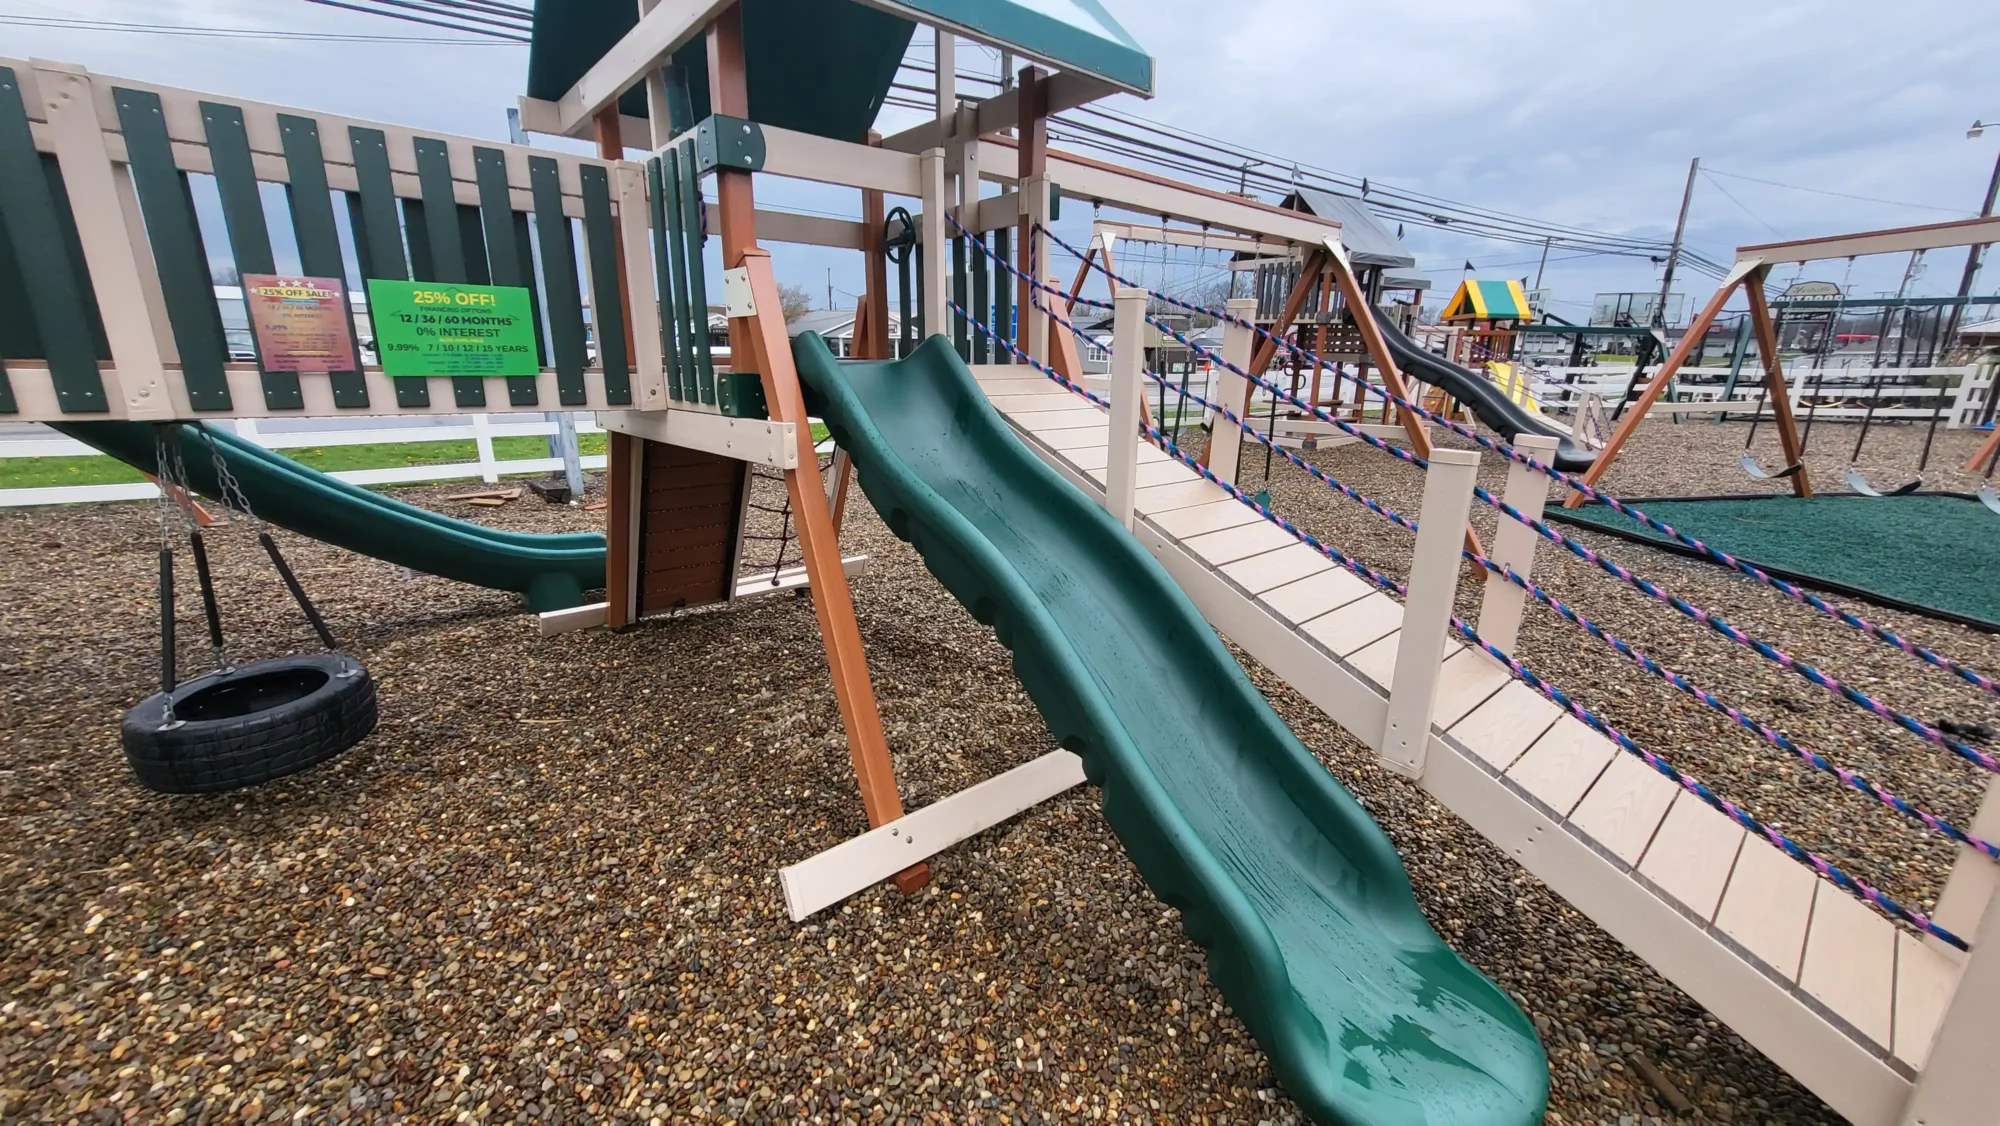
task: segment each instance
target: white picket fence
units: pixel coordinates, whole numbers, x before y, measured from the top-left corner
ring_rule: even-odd
[[[558,457],[501,460],[495,457],[493,443],[496,438],[556,435],[559,425],[554,420],[530,420],[519,415],[501,416],[499,421],[485,414],[473,414],[461,424],[437,426],[262,432],[251,418],[220,424],[266,448],[278,450],[371,444],[404,444],[472,440],[478,457],[472,461],[333,472],[331,477],[358,485],[406,484],[469,479],[496,482],[503,475],[563,472],[564,462]],[[0,507],[143,500],[159,496],[152,482],[135,483],[0,489]],[[90,446],[45,429],[31,437],[0,438],[0,459],[91,456],[100,453]],[[603,433],[592,414],[574,414],[577,433]],[[602,454],[581,457],[584,469],[603,469],[606,459]]]
[[[1936,405],[1896,406],[1902,400],[1935,398],[1940,392],[1936,387],[1908,385],[1910,379],[1943,378],[1951,399],[1941,419],[1945,429],[1957,429],[1977,424],[1994,386],[1996,365],[1953,367],[1862,369],[1796,369],[1788,372],[1793,411],[1804,412],[1808,399],[1842,400],[1845,406],[1820,406],[1814,414],[1823,420],[1859,419],[1867,414],[1867,400],[1877,400],[1876,420],[1929,420]],[[1567,413],[1589,393],[1615,404],[1625,394],[1632,377],[1632,366],[1538,368],[1531,379],[1531,388],[1544,411]],[[1655,413],[1671,412],[1676,404],[1697,405],[1721,401],[1725,382],[1688,382],[1676,378],[1670,386],[1668,400],[1655,408]],[[1746,415],[1755,410],[1763,388],[1761,369],[1747,364],[1736,383],[1733,403],[1745,404],[1731,412]],[[1699,371],[1706,379],[1727,373],[1710,367]]]

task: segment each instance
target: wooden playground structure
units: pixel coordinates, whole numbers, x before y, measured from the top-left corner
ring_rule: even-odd
[[[897,135],[868,137],[881,93],[849,74],[903,54],[919,13],[898,4],[840,6],[862,51],[832,64],[722,0],[651,4],[627,26],[595,28],[602,50],[538,56],[520,115],[529,131],[595,141],[596,157],[480,141],[112,78],[57,64],[0,59],[0,199],[13,256],[0,275],[36,279],[7,317],[34,325],[42,354],[0,367],[0,419],[64,424],[594,410],[609,435],[602,605],[551,608],[552,628],[617,627],[735,599],[754,466],[780,473],[869,831],[782,870],[784,902],[797,921],[885,880],[910,893],[929,882],[928,858],[1087,779],[1084,756],[1062,749],[911,812],[903,805],[839,545],[852,462],[843,450],[823,469],[767,243],[857,250],[868,278],[852,359],[863,364],[953,346],[983,399],[1039,463],[1107,511],[1211,624],[1514,858],[1853,1122],[1955,1126],[1989,1119],[1985,1054],[2000,1014],[2000,907],[1991,852],[1967,844],[1930,917],[1887,903],[1604,724],[1511,658],[1526,605],[1546,598],[1531,581],[1557,438],[1532,433],[1498,444],[1426,404],[1376,320],[1386,267],[1356,263],[1336,221],[1050,148],[1048,116],[1119,91],[1151,96],[1153,62],[1107,17],[1068,22],[1025,5],[927,5],[939,73],[934,118]],[[531,288],[545,304],[537,375],[390,376],[377,366],[299,373],[227,354],[187,175],[214,176],[238,268],[274,272],[259,184],[284,183],[305,274]],[[1297,457],[1246,419],[1254,392],[1290,403],[1293,431],[1373,445],[1426,472],[1406,585],[1385,579],[1293,526],[1238,487],[1245,446]],[[1212,396],[1197,404],[1213,428],[1199,459],[1156,428],[1142,358],[1153,296],[1117,274],[1119,239],[1191,243],[1282,266],[1281,301],[1230,301]],[[1762,284],[1776,263],[2000,240],[2000,219],[1742,248],[1735,267],[1586,472],[1556,479],[1583,502],[1737,286],[1748,294],[1793,491],[1810,497]],[[1112,368],[1104,396],[1086,388],[1073,319],[1093,270],[1112,292]],[[1032,59],[1007,93],[972,104],[956,96],[952,58],[960,37]],[[759,178],[792,178],[856,190],[859,222],[759,207]],[[1465,296],[1470,360],[1511,352],[1513,314],[1478,289]],[[1382,399],[1379,424],[1327,409],[1318,381],[1332,362],[1366,364],[1355,391]],[[1081,251],[1050,231],[1056,194],[1118,212]],[[1444,427],[1510,459],[1503,497],[1476,488],[1480,454],[1434,442]],[[1463,560],[1487,581],[1475,628],[1452,617]],[[729,364],[709,348],[704,311],[715,296],[729,312]],[[1489,548],[1470,531],[1474,503],[1512,509]],[[1299,1046],[1267,1039],[1287,1084],[1304,1083]],[[2000,806],[1989,801],[1968,832],[2000,833]],[[1276,382],[1283,363],[1312,374],[1310,391]],[[707,236],[721,246],[720,278],[702,264]],[[907,238],[899,238],[892,200],[909,201]],[[1240,1011],[1261,995],[1227,977]],[[906,295],[891,333],[891,289]]]

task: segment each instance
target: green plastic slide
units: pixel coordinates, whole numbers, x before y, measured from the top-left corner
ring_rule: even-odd
[[[293,532],[414,570],[483,587],[521,592],[536,613],[580,605],[584,592],[605,586],[605,540],[595,533],[537,535],[493,529],[442,516],[336,479],[220,429],[209,431],[257,516]],[[154,427],[143,422],[52,422],[54,429],[147,473],[156,470]],[[220,498],[209,448],[191,428],[182,427],[182,457],[192,489],[207,497]]]
[[[1209,974],[1266,1051],[1285,1089],[1319,1122],[1374,1126],[1535,1123],[1541,1121],[1548,1088],[1547,1063],[1532,1025],[1500,989],[1467,965],[1429,928],[1390,841],[1281,721],[1185,595],[1129,533],[1020,443],[943,338],[934,336],[901,362],[838,362],[818,335],[802,334],[793,345],[810,403],[853,458],[861,486],[894,533],[913,544],[942,583],[1013,651],[1015,670],[1061,744],[1082,756],[1089,780],[1102,787],[1104,814],[1156,895],[1181,911],[1186,933],[1209,952]]]

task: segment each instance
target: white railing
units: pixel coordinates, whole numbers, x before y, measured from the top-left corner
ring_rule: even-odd
[[[457,425],[265,432],[251,419],[232,420],[237,435],[272,450],[379,444],[397,445],[473,440],[478,455],[474,461],[337,471],[328,475],[356,485],[411,484],[476,478],[489,484],[506,475],[562,472],[565,467],[562,457],[498,459],[492,443],[497,438],[557,435],[560,425],[553,420],[528,421],[512,415],[499,422],[484,414],[473,414]],[[0,507],[140,500],[157,497],[157,487],[150,482],[0,489]],[[31,437],[0,439],[0,459],[95,456],[101,451],[50,430]],[[577,433],[602,433],[592,414],[575,415]],[[607,459],[602,454],[581,457],[582,468],[603,469]]]
[[[1940,418],[1947,430],[1976,425],[1994,383],[1995,365],[1957,367],[1812,369],[1794,368],[1787,371],[1791,388],[1790,403],[1795,414],[1807,411],[1809,399],[1823,403],[1814,411],[1816,418],[1832,420],[1859,419],[1868,414],[1868,400],[1876,400],[1875,419],[1928,421],[1937,410],[1937,404],[1905,406],[1895,404],[1908,400],[1932,400],[1942,394],[1951,397]],[[1530,386],[1544,411],[1566,411],[1592,393],[1613,404],[1622,398],[1632,379],[1632,367],[1555,367],[1536,370]],[[1686,382],[1677,378],[1652,413],[1715,413],[1714,408],[1687,410],[1722,402],[1726,382]],[[1761,366],[1752,361],[1740,372],[1726,411],[1746,416],[1758,409],[1763,387]],[[1910,379],[1942,379],[1941,386],[1912,385]],[[1711,368],[1693,370],[1708,378],[1727,373]],[[1836,398],[1842,405],[1825,405]]]

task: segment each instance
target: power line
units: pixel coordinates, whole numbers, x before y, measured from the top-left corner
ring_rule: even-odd
[[[268,39],[339,42],[441,45],[506,46],[508,42],[493,38],[468,39],[424,36],[398,36],[290,31],[262,29],[143,23],[125,21],[0,14],[0,24],[91,31],[136,33],[198,37]]]
[[[376,0],[385,3],[394,3],[399,7],[414,10],[402,11],[370,7],[341,0],[303,0],[307,3],[447,29],[525,45],[531,41],[525,27],[518,29],[518,34],[505,30],[494,21],[482,21],[478,24],[463,22],[456,18],[456,13],[402,0]],[[481,25],[495,22],[493,27]],[[428,16],[414,13],[425,12]]]
[[[1701,170],[1712,186],[1720,192],[1748,216],[1771,232],[1775,236],[1782,239],[1786,236],[1749,208],[1723,185],[1708,174],[1708,169]]]
[[[1703,168],[1703,172],[1779,188],[1872,203],[1940,212],[1962,217],[1968,215],[1964,210],[1933,205],[1886,199],[1786,183],[1718,170]]]

